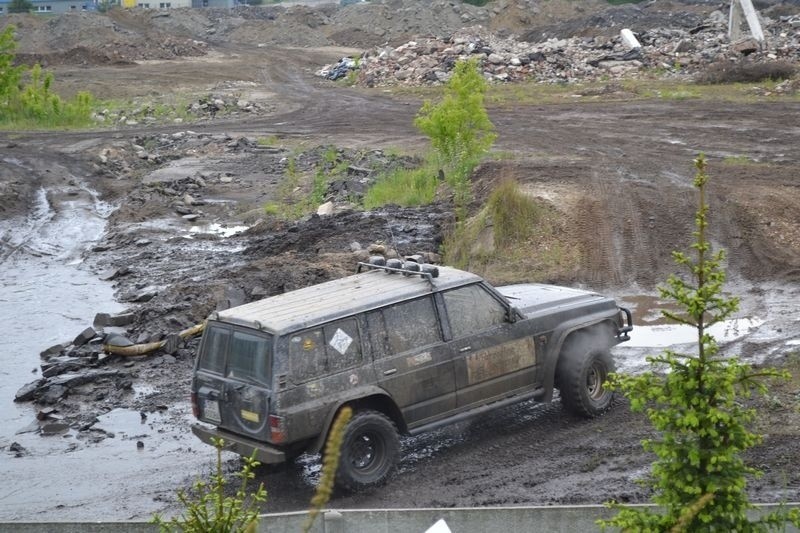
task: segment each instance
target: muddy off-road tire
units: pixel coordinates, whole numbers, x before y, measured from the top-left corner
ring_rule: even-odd
[[[562,403],[566,409],[575,414],[588,418],[592,418],[606,411],[611,405],[614,394],[606,385],[607,376],[615,370],[614,363],[608,349],[586,346],[586,342],[579,342],[567,347],[559,358],[556,373],[556,381],[559,388]]]
[[[400,448],[398,433],[393,422],[382,413],[375,411],[362,411],[355,414],[347,426],[342,443],[339,465],[336,477],[336,486],[347,491],[354,492],[365,490],[384,484],[395,470],[399,458]]]

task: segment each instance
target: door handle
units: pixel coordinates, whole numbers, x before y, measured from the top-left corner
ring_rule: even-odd
[[[470,351],[473,348],[470,346],[465,346],[467,347],[463,347],[458,350],[461,353]]]
[[[391,375],[397,372],[397,369],[395,368],[387,370],[386,370],[382,373],[385,375]]]

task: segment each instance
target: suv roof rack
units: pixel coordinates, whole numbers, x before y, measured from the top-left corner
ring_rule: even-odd
[[[424,263],[420,263],[412,258],[408,258],[405,262],[399,259],[386,259],[381,256],[373,256],[369,258],[369,262],[358,262],[357,273],[361,273],[363,267],[369,270],[382,270],[390,274],[395,273],[399,273],[408,276],[419,276],[427,280],[433,285],[433,279],[439,277],[439,269],[434,265]]]

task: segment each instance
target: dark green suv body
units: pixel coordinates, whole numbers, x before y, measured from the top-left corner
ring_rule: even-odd
[[[195,425],[192,430],[205,442],[220,436],[232,451],[270,463],[284,462],[305,451],[318,452],[323,447],[335,415],[343,406],[351,406],[355,413],[346,429],[337,482],[343,488],[362,489],[385,482],[399,458],[398,434],[416,434],[502,406],[532,398],[544,402],[552,400],[554,386],[560,389],[562,402],[569,410],[591,417],[608,408],[612,394],[602,384],[614,365],[608,348],[627,339],[632,315],[605,296],[580,290],[540,284],[523,284],[494,288],[477,275],[448,267],[420,268],[407,263],[399,269],[362,264],[368,271],[211,314],[201,345],[192,384],[194,411],[199,420],[216,426]]]

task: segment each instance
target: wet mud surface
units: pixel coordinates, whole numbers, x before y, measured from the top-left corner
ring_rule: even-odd
[[[254,80],[259,86],[246,98],[265,101],[264,113],[184,125],[122,128],[112,131],[0,134],[0,260],[3,286],[13,292],[56,264],[78,269],[99,285],[89,309],[77,313],[69,284],[80,277],[69,269],[41,287],[68,293],[39,303],[41,309],[71,317],[56,330],[47,323],[30,335],[20,332],[35,320],[15,325],[21,369],[1,372],[3,420],[14,426],[0,436],[1,472],[18,487],[0,496],[0,519],[90,519],[140,519],[177,509],[174,490],[209,472],[215,453],[190,435],[189,383],[196,339],[179,345],[173,352],[134,358],[101,355],[97,341],[40,360],[38,353],[59,341],[67,344],[92,322],[94,313],[130,313],[133,321],[116,330],[135,342],[158,340],[201,321],[212,311],[351,273],[371,243],[390,243],[400,253],[437,253],[454,216],[448,197],[425,209],[389,207],[371,213],[352,209],[348,199],[384,168],[412,163],[395,153],[418,153],[426,144],[411,124],[421,102],[379,91],[345,88],[315,79],[312,70],[340,54],[339,48],[310,50],[272,49],[268,56],[236,49],[217,71],[202,62],[220,58],[192,58],[167,70],[148,64],[92,69],[91,84],[109,91],[123,80],[148,79],[142,88],[213,84],[221,78]],[[478,199],[498,179],[513,178],[563,217],[566,230],[557,237],[578,251],[578,263],[542,280],[604,291],[634,308],[639,326],[656,328],[654,286],[674,271],[669,252],[687,245],[694,208],[691,159],[702,150],[710,160],[713,242],[729,251],[730,290],[743,297],[740,320],[725,333],[725,349],[754,362],[798,366],[800,274],[800,156],[796,151],[800,102],[760,101],[738,104],[674,100],[493,107],[489,112],[499,134],[496,150],[513,156],[485,162],[474,177]],[[404,457],[391,484],[369,494],[336,495],[330,505],[343,508],[567,504],[646,501],[649,492],[640,485],[652,458],[641,451],[640,440],[650,433],[647,424],[620,399],[612,410],[591,422],[569,416],[556,399],[551,405],[522,404],[402,442]],[[800,426],[796,377],[757,402],[764,412],[757,427],[766,437],[747,457],[766,474],[748,486],[755,501],[800,500]],[[289,168],[310,174],[327,164],[338,167],[342,183],[325,191],[335,213],[287,222],[267,215],[265,204],[286,202]],[[283,470],[258,473],[270,492],[266,511],[305,510],[319,475],[318,459],[304,456]],[[40,366],[66,357],[99,377],[31,402],[10,405],[18,386],[43,378]],[[643,369],[645,356],[682,340],[670,329],[647,341],[614,350],[620,368]],[[6,316],[16,315],[14,299],[5,295],[0,303]],[[109,510],[108,494],[121,495],[125,504]],[[52,222],[69,211],[75,222],[59,226]],[[239,460],[226,455],[227,468],[235,469]]]

